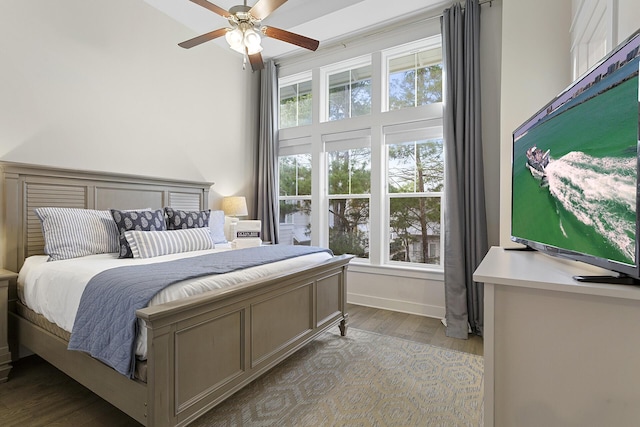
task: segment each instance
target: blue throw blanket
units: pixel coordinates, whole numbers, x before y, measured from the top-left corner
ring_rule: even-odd
[[[160,291],[171,284],[184,280],[215,274],[220,274],[318,252],[332,252],[324,248],[304,246],[273,245],[234,250],[159,263],[143,265],[118,267],[104,271],[91,278],[83,293],[75,320],[68,349],[85,351],[123,374],[133,378],[135,363],[135,341],[137,334],[137,325],[136,310],[146,307],[151,299]]]

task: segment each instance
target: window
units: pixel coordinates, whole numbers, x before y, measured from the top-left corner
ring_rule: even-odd
[[[420,106],[442,101],[442,72],[441,49],[433,49],[410,54],[389,60],[388,73],[388,88],[389,110]]]
[[[327,120],[332,121],[371,114],[371,81],[372,69],[370,64],[362,66],[328,74],[328,104],[327,102],[328,111]]]
[[[329,227],[329,246],[336,255],[348,253],[364,259],[369,257],[369,220],[371,177],[371,149],[366,147],[327,152],[328,179]]]
[[[280,109],[279,116],[280,120],[279,128],[286,128],[312,124],[312,92],[311,81],[308,77],[307,80],[290,83],[279,83],[279,101]]]
[[[353,55],[344,51],[337,54],[341,59],[351,59],[327,63],[329,57],[300,60],[290,65],[293,73],[308,66],[315,106],[319,111],[308,126],[279,129],[280,183],[280,242],[292,244],[310,244],[328,247],[336,254],[348,253],[356,256],[353,262],[363,269],[382,267],[404,271],[420,269],[441,275],[443,263],[442,238],[444,231],[444,167],[442,121],[442,51],[439,27],[435,22],[431,37],[364,55],[361,49]],[[305,80],[290,80],[284,72],[280,82],[282,88]]]
[[[296,154],[279,157],[279,234],[280,243],[292,245],[310,245],[311,191],[311,154]]]
[[[618,44],[617,29],[617,1],[605,0],[580,0],[572,2],[572,10],[573,20],[570,31],[571,43],[571,51],[573,79],[576,79],[599,61],[604,56]]]
[[[387,177],[389,232],[388,259],[392,261],[440,265],[441,229],[441,203],[444,186],[444,160],[442,139],[422,140],[387,144]]]

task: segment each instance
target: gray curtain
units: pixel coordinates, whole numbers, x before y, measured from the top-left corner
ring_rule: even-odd
[[[278,244],[278,209],[277,178],[278,168],[277,113],[278,109],[277,98],[277,68],[273,61],[268,61],[261,72],[260,113],[259,135],[257,151],[257,218],[262,221],[262,241],[269,241],[273,244]]]
[[[480,33],[480,6],[477,0],[467,0],[464,9],[458,3],[443,12],[442,20],[443,50],[445,73],[444,135],[446,148],[446,210],[444,243],[445,249],[445,282],[446,336],[467,339],[469,330],[478,335],[483,335],[483,305],[484,293],[483,284],[472,280],[473,273],[488,250],[483,169],[483,155],[481,134],[479,37]]]

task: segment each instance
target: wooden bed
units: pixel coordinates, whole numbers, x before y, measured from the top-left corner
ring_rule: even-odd
[[[299,349],[327,329],[339,326],[342,336],[346,334],[348,316],[346,312],[346,272],[350,256],[339,256],[311,267],[157,306],[138,310],[137,315],[147,323],[147,382],[129,379],[84,353],[67,350],[67,342],[19,315],[15,279],[9,283],[9,347],[15,361],[22,346],[37,354],[141,423],[148,426],[179,426],[188,424]],[[2,214],[3,268],[17,273],[27,256],[43,253],[43,241],[39,221],[32,209],[43,206],[74,207],[96,209],[126,209],[171,207],[184,210],[199,210],[208,207],[209,183],[179,182],[141,177],[72,171],[4,163],[2,167],[4,203]],[[0,341],[4,321],[6,317],[0,312]]]

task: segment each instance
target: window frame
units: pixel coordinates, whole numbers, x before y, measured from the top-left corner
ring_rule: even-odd
[[[426,268],[431,270],[444,271],[444,233],[446,182],[444,182],[443,190],[439,192],[430,191],[420,192],[392,193],[389,190],[389,145],[437,139],[443,139],[443,182],[446,175],[445,147],[444,142],[444,129],[441,121],[434,120],[425,122],[390,126],[384,128],[384,211],[385,220],[381,222],[386,226],[382,244],[385,248],[382,260],[383,265],[402,267]],[[431,264],[390,260],[389,248],[391,242],[390,223],[390,207],[392,198],[415,198],[418,197],[440,197],[440,264]]]
[[[308,139],[303,138],[284,141],[280,141],[279,148],[277,155],[277,163],[278,167],[277,174],[278,187],[279,187],[280,179],[280,158],[284,157],[300,155],[310,155],[311,159],[311,169],[313,169],[313,156],[312,145]],[[295,201],[309,201],[311,206],[310,225],[312,226],[313,212],[315,208],[313,200],[313,183],[314,177],[312,172],[311,179],[311,194],[307,195],[290,195],[284,196],[280,195],[280,189],[278,188],[278,224],[277,225],[279,230],[281,225],[281,224],[290,224],[286,222],[284,223],[280,222],[280,202],[292,200]]]
[[[324,159],[325,168],[324,179],[324,186],[325,190],[323,194],[326,201],[327,208],[325,212],[327,216],[327,228],[321,232],[326,234],[327,245],[330,244],[329,238],[330,236],[329,223],[330,214],[329,209],[330,201],[334,199],[367,199],[369,207],[369,217],[367,223],[367,238],[369,242],[369,255],[367,258],[357,257],[358,262],[369,263],[371,256],[370,246],[371,238],[371,200],[372,192],[371,181],[369,184],[369,193],[329,193],[329,182],[330,178],[329,167],[329,153],[333,152],[350,150],[368,148],[369,152],[370,175],[373,167],[372,156],[371,137],[367,131],[352,131],[323,136],[323,148],[322,152]]]

